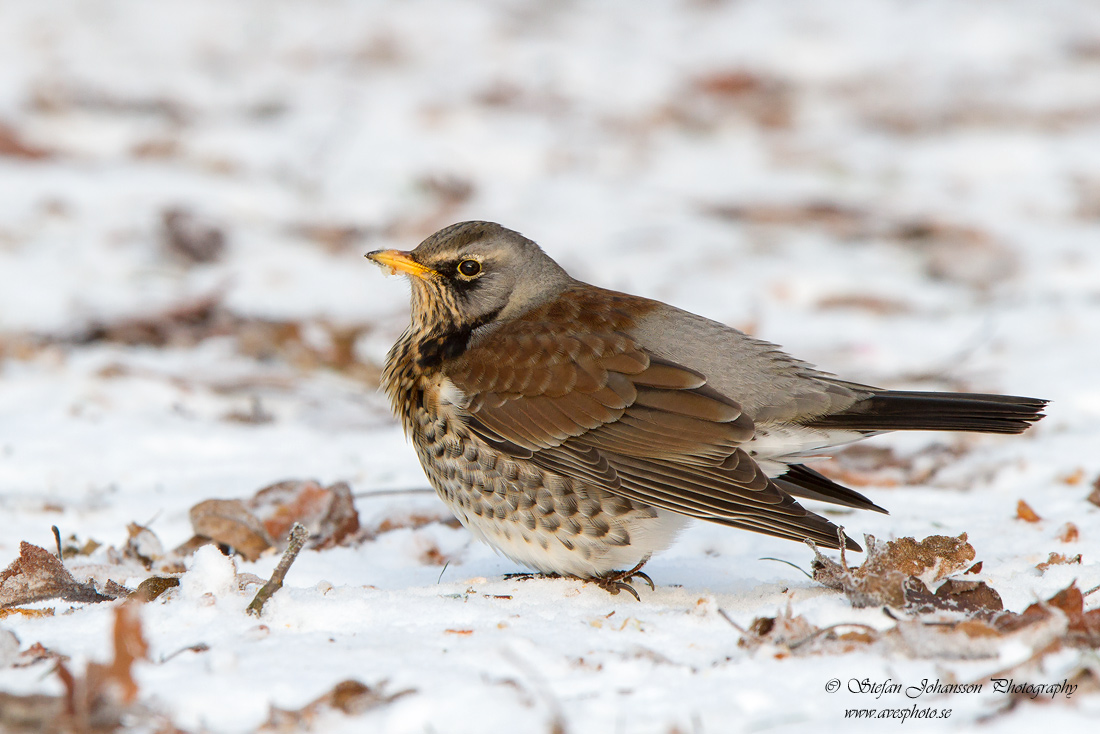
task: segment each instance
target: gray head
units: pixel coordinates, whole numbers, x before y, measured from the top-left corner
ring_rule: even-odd
[[[452,225],[433,234],[410,252],[386,250],[369,253],[367,257],[382,266],[407,274],[412,285],[412,318],[414,331],[468,331],[493,321],[514,318],[555,296],[575,281],[532,240],[492,222],[470,221]]]

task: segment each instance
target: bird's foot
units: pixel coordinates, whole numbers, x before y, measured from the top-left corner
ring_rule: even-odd
[[[640,596],[631,584],[634,579],[641,579],[649,585],[651,590],[655,590],[655,586],[651,578],[645,573],[640,570],[650,559],[648,555],[631,570],[614,572],[586,580],[597,585],[612,595],[616,595],[625,590],[636,598],[640,602]]]

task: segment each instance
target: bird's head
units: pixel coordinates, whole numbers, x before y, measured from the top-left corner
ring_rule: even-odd
[[[573,282],[561,267],[542,251],[537,244],[516,232],[490,222],[471,221],[454,224],[431,235],[411,251],[381,250],[369,253],[367,257],[381,266],[408,276],[412,287],[412,319],[414,331],[429,332],[468,331],[495,321],[514,318],[557,295]]]

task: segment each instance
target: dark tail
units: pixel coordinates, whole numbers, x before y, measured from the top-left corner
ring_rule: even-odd
[[[816,471],[800,464],[790,465],[787,472],[773,480],[780,488],[790,495],[863,510],[870,510],[887,514],[887,510],[877,505],[860,493],[833,481]]]
[[[855,404],[846,410],[808,420],[803,424],[810,427],[846,429],[871,432],[901,430],[969,431],[974,432],[1012,434],[1022,433],[1033,423],[1044,417],[1042,412],[1048,401],[1033,398],[987,394],[904,391],[883,390]]]

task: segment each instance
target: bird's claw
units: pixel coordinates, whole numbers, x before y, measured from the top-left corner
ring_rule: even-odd
[[[614,596],[626,590],[640,602],[640,596],[630,583],[636,579],[641,579],[649,585],[651,590],[655,590],[655,584],[649,576],[640,570],[650,558],[648,556],[630,570],[611,573],[589,580]]]

